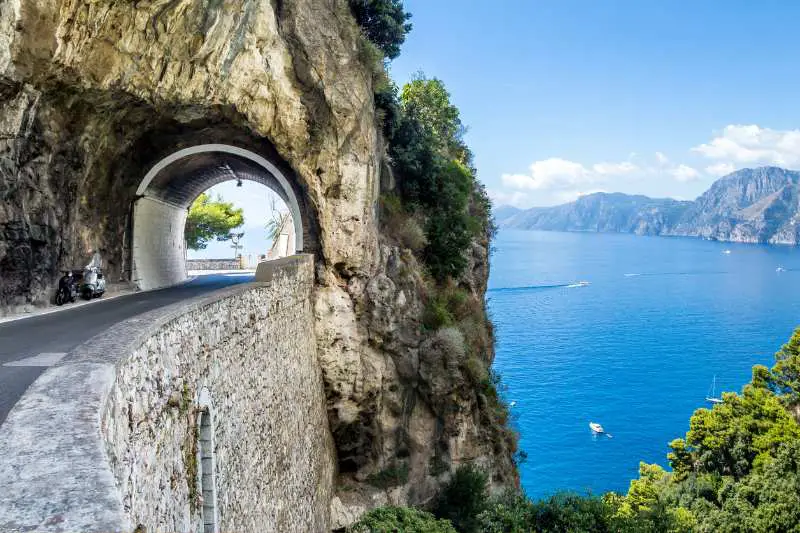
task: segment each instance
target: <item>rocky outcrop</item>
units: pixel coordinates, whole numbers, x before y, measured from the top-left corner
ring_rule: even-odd
[[[764,167],[737,171],[716,181],[707,191],[693,202],[649,198],[642,196],[600,193],[585,196],[572,203],[548,208],[534,208],[527,210],[505,210],[499,220],[501,226],[515,228],[572,231],[626,232],[647,235],[693,236],[717,240],[737,242],[787,244],[797,245],[800,241],[800,172],[773,167]]]
[[[420,317],[425,306],[427,285],[414,255],[381,233],[376,204],[381,182],[389,188],[394,180],[380,177],[383,147],[376,127],[371,70],[363,63],[362,38],[345,0],[138,1],[9,0],[0,4],[0,309],[5,311],[46,302],[61,268],[84,265],[95,251],[103,255],[109,279],[129,279],[131,208],[139,182],[156,161],[181,148],[204,143],[226,143],[251,150],[282,168],[301,200],[307,250],[316,256],[314,306],[318,359],[322,368],[328,416],[337,451],[340,497],[334,499],[335,519],[342,525],[359,510],[383,501],[425,503],[456,464],[475,461],[492,471],[494,484],[513,484],[517,478],[502,428],[488,414],[487,402],[464,377],[465,369],[450,366],[439,333],[422,331]],[[478,304],[480,317],[488,267],[487,243],[476,243],[469,275],[460,282]],[[484,364],[491,364],[492,352],[487,349]],[[488,326],[480,323],[485,338]]]

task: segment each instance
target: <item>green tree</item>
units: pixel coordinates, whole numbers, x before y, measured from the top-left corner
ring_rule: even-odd
[[[491,225],[488,199],[483,188],[478,183],[471,162],[472,156],[462,139],[464,129],[457,108],[450,103],[450,96],[442,82],[437,79],[428,79],[420,75],[402,89],[399,101],[400,107],[399,120],[390,143],[390,153],[398,180],[398,190],[407,210],[420,212],[425,220],[425,235],[427,243],[423,253],[425,262],[434,278],[441,282],[449,277],[457,278],[468,264],[467,253],[474,238],[489,238]]]
[[[460,119],[459,109],[450,102],[450,95],[442,81],[436,78],[430,79],[419,73],[414,79],[403,87],[400,96],[400,100],[407,117],[416,121],[421,125],[427,142],[451,158],[457,159],[463,163],[468,163],[470,156],[466,146],[463,141],[463,136],[465,129]]]
[[[185,237],[188,249],[197,250],[205,249],[209,241],[215,239],[221,241],[230,240],[230,231],[241,226],[244,222],[243,212],[242,208],[235,208],[232,203],[226,202],[218,195],[214,200],[207,193],[202,193],[192,204],[189,210],[185,228]]]
[[[788,343],[784,344],[779,352],[775,355],[776,363],[772,369],[769,383],[775,392],[779,394],[784,404],[798,416],[800,403],[800,327],[793,334]]]
[[[724,402],[711,409],[698,409],[691,418],[689,431],[685,438],[671,442],[672,452],[669,457],[674,470],[684,476],[691,471],[699,473],[715,473],[740,479],[769,458],[781,444],[800,439],[800,428],[776,395],[769,390],[751,385],[745,386],[741,395],[726,392],[723,397]]]
[[[437,519],[431,514],[414,508],[386,506],[375,509],[365,514],[354,524],[347,529],[348,533],[393,533],[397,532],[412,533],[457,533],[451,523],[446,520]]]
[[[361,27],[366,37],[383,52],[384,56],[389,59],[395,59],[400,53],[400,47],[405,40],[406,35],[412,28],[412,24],[408,22],[411,18],[410,14],[405,12],[401,0],[349,0],[350,8],[357,22]]]
[[[488,479],[487,474],[470,464],[459,467],[452,478],[444,487],[439,497],[434,513],[437,517],[449,520],[460,533],[475,533],[479,531],[480,524],[479,515],[484,511],[488,498],[487,483]]]

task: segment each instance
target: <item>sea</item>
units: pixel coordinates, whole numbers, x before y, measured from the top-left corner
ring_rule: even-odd
[[[716,396],[722,391],[740,391],[755,364],[772,365],[774,354],[800,324],[800,249],[794,247],[713,242],[694,238],[647,237],[624,234],[575,233],[501,230],[494,242],[487,301],[496,328],[497,346],[494,368],[502,377],[503,395],[511,405],[511,420],[521,436],[520,447],[528,456],[520,465],[521,483],[528,496],[539,499],[563,491],[597,495],[609,491],[625,492],[641,461],[667,466],[668,442],[686,433],[693,410],[710,405],[705,401],[716,378]],[[589,422],[601,423],[608,435],[597,436],[589,429]]]

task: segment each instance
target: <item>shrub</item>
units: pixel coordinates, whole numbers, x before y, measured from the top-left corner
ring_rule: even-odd
[[[379,48],[388,59],[395,59],[400,54],[400,46],[405,40],[406,35],[413,27],[408,21],[412,16],[405,12],[401,0],[349,0],[350,8],[357,22],[361,27],[365,35],[373,44]]]
[[[428,330],[434,330],[473,318],[476,311],[475,303],[477,299],[473,297],[465,290],[451,282],[434,288],[428,298],[423,316],[423,326]]]
[[[435,330],[453,324],[454,319],[447,307],[446,302],[439,298],[434,297],[429,299],[426,303],[422,319],[424,329],[429,330]]]
[[[372,474],[368,476],[367,481],[370,484],[376,487],[384,489],[405,484],[408,480],[409,469],[407,464],[403,463],[393,465],[377,473]]]
[[[390,141],[393,139],[401,118],[401,110],[398,97],[398,91],[397,87],[392,80],[388,78],[388,75],[378,76],[374,89],[374,101],[377,115],[385,138]]]
[[[485,510],[478,517],[481,531],[485,533],[526,533],[534,531],[533,527],[536,521],[534,504],[522,493],[512,490],[508,490],[499,496],[491,499]]]
[[[365,514],[354,524],[347,529],[348,533],[394,533],[398,532],[411,533],[457,533],[451,523],[445,520],[437,519],[430,513],[413,508],[388,506],[375,509]]]
[[[476,386],[484,386],[485,381],[488,377],[488,373],[483,362],[474,356],[468,358],[465,363],[464,366],[466,374],[471,383]]]
[[[420,225],[412,218],[408,217],[399,224],[394,230],[395,235],[402,246],[415,252],[420,252],[427,246],[427,239],[425,233]]]
[[[459,360],[463,360],[465,355],[465,351],[464,336],[458,328],[450,326],[452,327],[444,327],[438,330],[434,337],[436,343],[444,353],[450,354],[455,358]]]
[[[437,517],[450,520],[459,533],[471,533],[480,531],[480,523],[478,517],[485,509],[488,496],[487,484],[488,478],[487,474],[472,465],[463,465],[458,468],[450,482],[445,485],[439,498],[434,513]]]

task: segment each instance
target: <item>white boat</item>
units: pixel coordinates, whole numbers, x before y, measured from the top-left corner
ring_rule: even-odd
[[[727,249],[722,252],[724,254],[731,254],[731,250]]]
[[[780,266],[779,265],[776,269],[776,272],[784,272],[787,270],[784,267]]]
[[[715,404],[720,404],[724,401],[720,398],[715,396],[716,380],[716,376],[714,376],[711,387],[708,394],[705,399],[709,402]]]
[[[586,281],[578,281],[577,284],[577,286],[589,286],[590,284],[590,282]]]
[[[592,431],[596,433],[605,433],[605,430],[599,423],[591,422],[590,421],[589,426]]]

